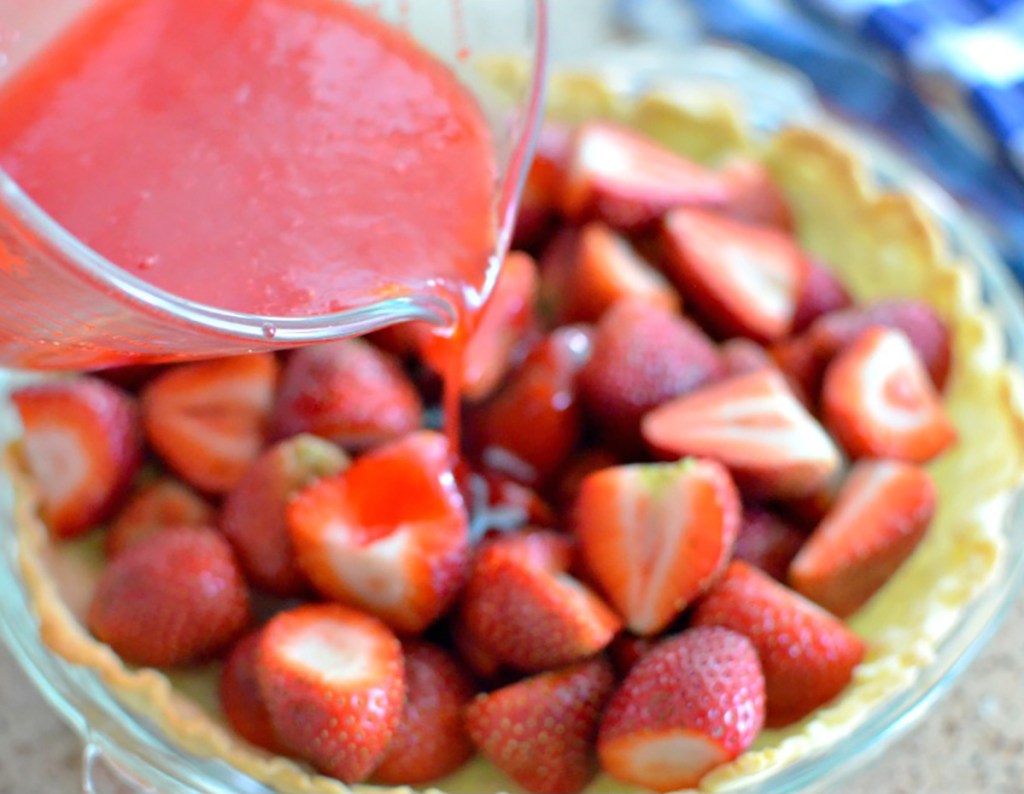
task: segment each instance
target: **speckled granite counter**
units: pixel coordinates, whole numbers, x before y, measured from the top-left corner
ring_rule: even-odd
[[[980,658],[971,666],[957,686],[919,726],[834,792],[839,794],[1024,794],[1024,687],[1024,599],[1019,599],[1012,614]],[[79,791],[79,746],[76,738],[50,711],[8,653],[0,647],[0,794],[74,794]]]

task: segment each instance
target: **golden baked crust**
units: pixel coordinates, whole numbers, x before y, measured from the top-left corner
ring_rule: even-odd
[[[848,733],[873,706],[909,686],[966,605],[990,582],[1003,556],[1002,524],[1012,494],[1024,476],[1024,405],[1019,373],[1006,365],[1002,334],[980,303],[978,281],[971,267],[954,262],[932,219],[909,197],[876,190],[852,154],[820,131],[790,128],[766,143],[748,138],[733,103],[717,95],[694,91],[629,98],[617,95],[600,79],[579,72],[554,75],[549,92],[549,114],[571,122],[597,116],[613,118],[638,127],[675,150],[705,162],[717,162],[740,153],[762,156],[790,200],[804,246],[836,269],[859,302],[894,296],[914,296],[926,300],[949,322],[954,338],[954,365],[944,400],[961,433],[959,444],[931,467],[940,493],[939,509],[928,537],[912,558],[850,624],[869,644],[870,651],[844,696],[799,724],[780,731],[765,731],[752,750],[703,779],[701,790],[720,790],[761,778]],[[409,792],[366,785],[348,787],[283,758],[271,756],[242,742],[226,728],[216,709],[215,667],[173,674],[127,668],[113,652],[90,637],[81,622],[101,559],[95,540],[53,545],[36,515],[33,488],[19,466],[16,446],[3,461],[16,489],[16,521],[22,573],[39,617],[41,637],[50,649],[74,663],[94,669],[123,703],[151,720],[184,749],[201,756],[217,756],[282,793]],[[482,794],[504,779],[479,758],[431,791]],[[513,62],[491,62],[484,71],[493,85],[514,89],[525,76]],[[621,784],[601,778],[588,792],[623,792]]]

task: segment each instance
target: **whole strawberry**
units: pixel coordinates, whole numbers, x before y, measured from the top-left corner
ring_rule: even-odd
[[[350,784],[364,780],[382,759],[400,721],[405,693],[404,667],[400,642],[385,625],[369,615],[336,604],[305,605],[275,616],[263,629],[257,664],[260,687],[278,739],[291,752],[314,765],[320,771]]]
[[[209,528],[183,528],[168,529],[128,549],[108,564],[99,581],[88,615],[88,624],[91,631],[130,664],[160,667],[183,665],[212,657],[233,642],[251,619],[248,591],[230,547],[220,534]]]
[[[473,755],[473,747],[464,727],[463,710],[476,691],[470,676],[446,650],[425,642],[411,641],[404,646],[406,690],[405,705],[395,734],[388,746],[384,759],[373,774],[375,781],[391,785],[425,783],[455,771]]]
[[[595,775],[594,744],[601,712],[614,686],[614,675],[606,660],[596,659],[529,678],[490,693],[480,695],[467,707],[465,716],[468,733],[480,752],[524,789],[537,794],[560,794],[580,791]]]
[[[141,487],[131,495],[111,524],[105,540],[105,550],[108,557],[114,558],[128,548],[168,527],[183,526],[210,526],[215,517],[214,508],[197,493],[185,484],[171,477],[162,477]]]
[[[662,792],[695,786],[709,770],[738,756],[751,745],[763,725],[765,710],[765,684],[757,654],[749,640],[734,632],[718,627],[693,629],[661,642],[640,659],[609,703],[599,730],[598,751],[603,769],[620,780]]]

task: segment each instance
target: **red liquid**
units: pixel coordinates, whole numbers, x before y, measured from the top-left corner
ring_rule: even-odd
[[[311,316],[371,302],[388,296],[437,290],[452,296],[457,312],[461,295],[482,287],[494,236],[492,212],[495,168],[483,114],[452,74],[402,33],[351,7],[328,0],[106,0],[20,73],[0,93],[0,164],[45,210],[80,239],[129,272],[175,294],[223,308],[268,315]]]

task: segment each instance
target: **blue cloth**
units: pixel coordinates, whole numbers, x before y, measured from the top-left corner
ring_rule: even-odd
[[[618,0],[619,17],[626,25],[657,39],[681,28],[672,24],[672,15],[695,14],[708,33],[750,46],[802,71],[811,79],[824,101],[837,112],[876,129],[963,202],[989,220],[1003,255],[1022,281],[1024,275],[1024,0],[727,0]]]

